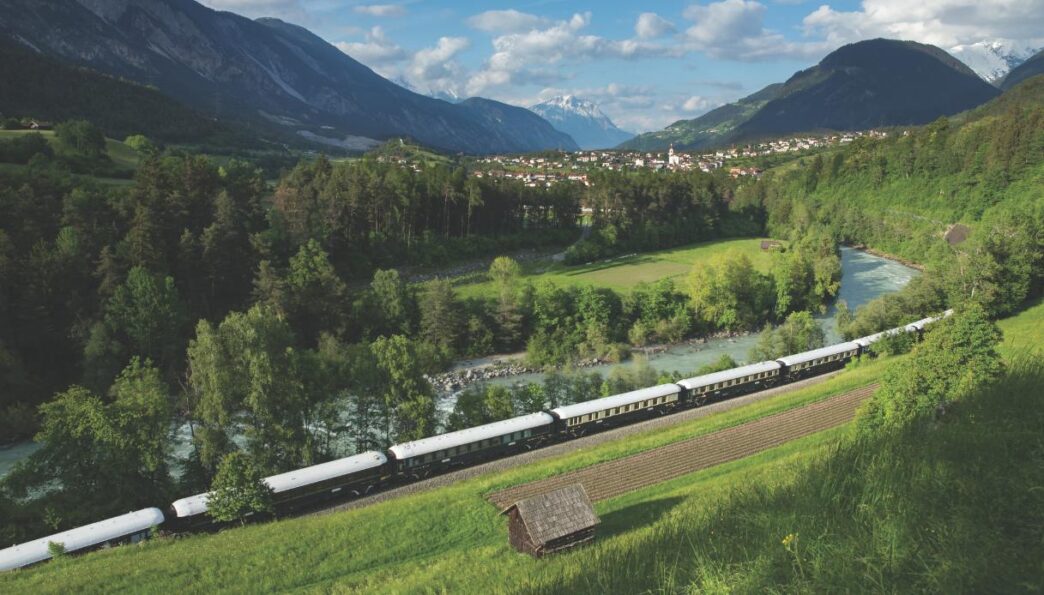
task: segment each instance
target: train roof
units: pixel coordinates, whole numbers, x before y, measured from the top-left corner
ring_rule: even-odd
[[[782,357],[776,360],[784,365],[788,366],[803,363],[824,357],[840,354],[849,351],[859,349],[859,345],[854,342],[845,342],[812,350],[792,355]]]
[[[0,571],[18,568],[46,560],[52,557],[48,547],[49,543],[61,543],[67,552],[72,552],[100,544],[146,530],[163,523],[165,515],[157,508],[147,508],[48,536],[0,550]]]
[[[539,412],[492,423],[395,445],[387,449],[398,461],[488,439],[512,433],[549,425],[554,421],[552,416],[543,412]]]
[[[865,347],[882,339],[889,336],[897,335],[905,331],[906,327],[897,327],[863,337],[855,339],[853,341],[863,347]]]
[[[550,411],[561,419],[566,419],[580,416],[617,407],[624,406],[640,401],[679,393],[682,388],[675,384],[665,384],[647,388],[588,401],[571,405],[563,406]]]
[[[369,451],[363,453],[267,477],[263,480],[274,492],[278,493],[382,466],[388,461],[384,453]],[[209,492],[180,499],[171,504],[179,519],[207,512],[207,503],[210,493]]]
[[[782,367],[777,361],[763,361],[705,375],[686,379],[676,382],[683,387],[690,390],[696,388],[734,379],[744,377],[750,375],[778,370]]]

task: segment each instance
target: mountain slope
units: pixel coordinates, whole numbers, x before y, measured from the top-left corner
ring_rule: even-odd
[[[569,95],[551,98],[528,108],[545,119],[558,130],[570,135],[582,149],[601,149],[614,147],[635,136],[620,129],[592,102]]]
[[[1020,83],[1032,77],[1044,74],[1044,50],[1042,50],[1008,73],[1001,83],[1000,87],[1006,91],[1014,87]]]
[[[855,130],[887,126],[924,124],[944,115],[951,115],[977,106],[999,95],[997,89],[986,83],[965,65],[937,47],[911,42],[877,39],[847,45],[831,53],[816,66],[796,74],[785,83],[779,94],[733,132],[731,140],[742,140],[818,129]]]
[[[644,150],[663,149],[670,143],[682,148],[703,148],[793,133],[821,130],[856,130],[890,126],[924,124],[944,115],[950,115],[975,107],[998,95],[999,91],[981,79],[963,63],[936,47],[912,42],[877,39],[847,45],[831,53],[817,65],[797,73],[782,85],[771,85],[751,96],[712,111],[697,119],[676,122],[663,131],[642,135],[620,147]]]
[[[218,146],[243,146],[257,142],[245,132],[212,120],[153,89],[101,74],[85,68],[72,67],[10,43],[0,42],[0,91],[0,114],[9,117],[29,116],[55,122],[79,118],[88,119],[102,129],[108,137],[121,138],[134,134],[144,134],[153,139],[165,142],[208,144]]]
[[[644,133],[622,144],[618,148],[644,151],[665,149],[671,144],[680,149],[696,149],[712,146],[730,133],[734,128],[748,119],[769,101],[776,97],[783,85],[778,83],[770,85],[751,95],[732,103],[721,106],[695,119],[677,121],[661,131]]]
[[[547,148],[536,136],[511,136],[494,129],[484,115],[408,91],[392,83],[303,28],[274,19],[250,20],[232,13],[215,11],[189,0],[6,0],[0,3],[0,33],[38,51],[115,75],[153,86],[171,96],[215,116],[276,123],[290,131],[337,139],[350,135],[374,138],[406,136],[435,147],[468,152],[523,151]]]
[[[472,114],[482,122],[487,124],[492,133],[497,135],[494,140],[506,145],[514,138],[529,138],[535,144],[527,150],[548,149],[557,149],[571,151],[578,149],[577,143],[567,134],[556,129],[547,121],[527,109],[479,97],[472,97],[452,106]]]
[[[1042,48],[1001,40],[981,41],[976,43],[956,46],[950,49],[949,53],[961,61],[989,83],[999,85],[1008,73],[1038,52]]]

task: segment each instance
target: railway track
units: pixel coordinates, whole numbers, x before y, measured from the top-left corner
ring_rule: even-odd
[[[786,411],[743,424],[626,457],[602,463],[560,475],[495,492],[489,496],[489,501],[502,510],[519,500],[576,483],[582,483],[592,501],[603,500],[710,467],[749,456],[801,437],[838,426],[853,419],[857,407],[876,390],[876,385],[869,385],[829,399]]]
[[[375,494],[309,512],[309,516],[365,507],[376,503],[442,487],[482,475],[514,468],[572,452],[578,449],[593,446],[651,430],[670,427],[691,420],[730,410],[808,386],[821,383],[841,372],[833,372],[735,398],[617,428],[582,438],[462,469],[403,486],[382,491]]]

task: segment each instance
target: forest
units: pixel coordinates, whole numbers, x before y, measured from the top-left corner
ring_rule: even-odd
[[[0,171],[0,405],[4,442],[34,437],[44,446],[0,483],[0,540],[13,542],[207,488],[224,461],[245,460],[265,474],[283,471],[349,452],[432,434],[437,429],[436,398],[426,378],[457,357],[525,349],[535,365],[556,365],[581,357],[624,358],[629,346],[719,331],[752,331],[782,321],[781,331],[767,332],[758,348],[763,356],[818,341],[808,315],[835,297],[840,278],[837,243],[864,244],[923,263],[927,273],[903,291],[841,316],[846,335],[870,333],[957,304],[976,302],[992,317],[1012,313],[1041,292],[1044,204],[1037,191],[1044,176],[1044,110],[1038,101],[1005,97],[984,109],[881,140],[862,141],[746,182],[703,173],[607,174],[595,177],[590,188],[562,183],[546,189],[472,177],[452,162],[414,170],[369,159],[336,163],[322,157],[298,164],[270,187],[256,165],[234,159],[219,165],[203,156],[168,150],[147,157],[129,187],[111,187],[77,176],[40,145],[23,168]],[[582,261],[628,250],[643,250],[729,236],[765,234],[788,241],[769,274],[757,272],[745,258],[729,255],[695,266],[683,284],[665,280],[624,294],[602,289],[529,283],[511,258],[496,258],[488,273],[499,289],[493,300],[459,299],[447,279],[412,285],[397,268],[509,253],[520,248],[568,244],[580,236],[581,205],[591,208],[591,236],[571,247],[567,258]],[[629,377],[552,376],[551,382],[514,391],[492,389],[465,393],[447,424],[460,427],[647,384],[657,373],[639,370]],[[941,236],[947,225],[958,221],[973,228],[966,242],[951,245]],[[189,454],[173,455],[174,429],[190,433]],[[76,125],[66,138],[97,138],[88,125]],[[92,160],[91,143],[67,150]]]

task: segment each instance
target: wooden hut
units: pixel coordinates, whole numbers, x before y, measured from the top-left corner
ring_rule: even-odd
[[[519,501],[502,511],[509,517],[509,538],[511,545],[520,551],[538,557],[570,548],[592,540],[599,520],[583,486],[579,483]]]

